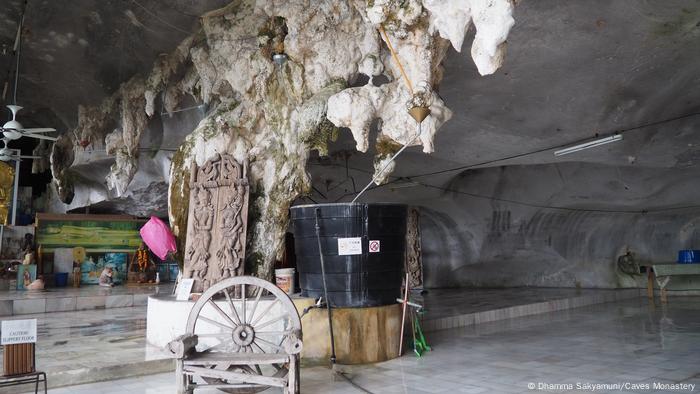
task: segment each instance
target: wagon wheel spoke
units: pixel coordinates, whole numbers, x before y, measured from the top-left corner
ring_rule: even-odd
[[[237,313],[235,306],[227,289],[224,289],[223,292],[232,311],[232,314],[238,323],[239,324],[241,324],[241,321]]]
[[[217,344],[211,346],[201,351],[201,353],[210,352],[215,349],[221,347],[221,346],[231,344],[233,341],[233,339],[229,338]],[[238,345],[233,344],[235,349],[235,347]]]
[[[292,334],[293,332],[292,330],[280,331],[257,331],[256,329],[256,335],[262,334],[271,335],[278,335],[287,336]]]
[[[279,353],[279,350],[283,350],[284,348],[281,346],[261,338],[256,338],[257,339],[254,341],[259,341],[258,340],[267,345],[273,348],[278,350]]]
[[[275,299],[275,301],[269,304],[261,314],[254,320],[251,323],[252,326],[255,326],[257,322],[269,312],[275,304],[276,304],[280,301],[279,299]]]
[[[239,323],[238,324],[232,320],[230,316],[229,316],[211,299],[209,299],[207,303],[211,305],[219,314],[221,316],[226,320],[232,325],[232,329],[234,329]]]
[[[254,327],[256,328],[256,331],[263,328],[268,326],[279,321],[289,317],[285,314],[283,314],[279,316],[264,323],[262,323],[258,326]]]
[[[261,353],[265,354],[266,352],[255,342],[253,342],[252,345],[256,347],[257,347],[257,348],[260,352]]]
[[[231,337],[231,335],[227,333],[220,332],[218,333],[209,333],[197,334],[198,339],[199,338],[218,338],[227,339]]]
[[[256,298],[250,313],[250,321],[252,322],[255,313],[260,299],[263,292],[263,288],[262,287],[258,287]]]
[[[204,322],[217,326],[226,330],[232,330],[236,327],[231,327],[221,323],[200,315],[197,320],[201,320]]]
[[[245,284],[241,284],[241,289],[242,309],[242,320],[241,320],[244,324],[247,322],[246,317],[246,305],[247,301],[246,296],[246,286]]]

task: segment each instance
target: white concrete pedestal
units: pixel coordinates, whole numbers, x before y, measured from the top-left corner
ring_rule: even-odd
[[[397,357],[401,317],[401,309],[399,304],[385,306],[362,308],[333,308],[333,320],[337,361],[342,364],[360,364],[380,362]],[[174,296],[151,296],[148,301],[147,322],[147,343],[162,348],[179,335],[184,334],[189,313],[194,305],[194,301],[176,301]],[[323,364],[327,363],[330,355],[330,344],[327,311],[323,309],[312,309],[302,320],[303,347],[302,361],[307,364],[318,363]],[[310,298],[291,297],[300,315],[306,307],[313,305],[314,300]],[[201,310],[205,317],[229,325],[210,305]],[[221,332],[221,328],[209,324],[197,328],[197,333],[214,333]],[[279,302],[268,313],[270,317],[262,317],[262,323],[281,314]],[[282,321],[265,327],[265,331],[283,331]],[[263,312],[274,298],[260,300],[257,310]],[[206,346],[217,344],[213,338],[202,338],[199,342]],[[215,301],[224,312],[230,310],[226,300]],[[410,328],[410,323],[407,328],[407,333]]]

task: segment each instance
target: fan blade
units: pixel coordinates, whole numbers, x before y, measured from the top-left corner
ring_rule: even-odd
[[[21,130],[21,131],[27,133],[40,133],[56,131],[56,129],[52,128],[26,128]]]
[[[52,141],[56,141],[57,139],[56,137],[52,137],[39,134],[33,134],[29,133],[27,134],[22,134],[23,137],[28,137],[38,139],[43,139]]]
[[[29,156],[22,155],[18,156],[12,156],[12,157],[24,159],[40,159],[44,157],[40,156]]]

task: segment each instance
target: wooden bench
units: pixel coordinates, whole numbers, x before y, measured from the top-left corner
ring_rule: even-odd
[[[287,294],[271,283],[254,277],[240,276],[224,280],[209,288],[194,305],[188,317],[186,333],[168,344],[168,349],[176,360],[177,394],[190,394],[197,388],[215,388],[230,393],[256,393],[272,387],[281,387],[285,394],[295,394],[299,392],[299,354],[302,349],[300,317],[293,303]],[[195,384],[194,377],[202,379],[205,383]]]
[[[700,276],[700,264],[688,264],[666,263],[661,263],[659,264],[650,264],[646,265],[648,274],[647,289],[649,299],[653,300],[654,296],[654,289],[653,287],[654,277],[660,288],[660,298],[662,303],[667,303],[667,291],[666,287],[673,276],[686,276],[695,275]]]

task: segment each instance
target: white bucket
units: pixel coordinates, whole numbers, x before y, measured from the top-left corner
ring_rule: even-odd
[[[275,269],[275,280],[277,286],[288,294],[293,294],[295,291],[294,284],[295,268],[285,268],[283,269]]]

